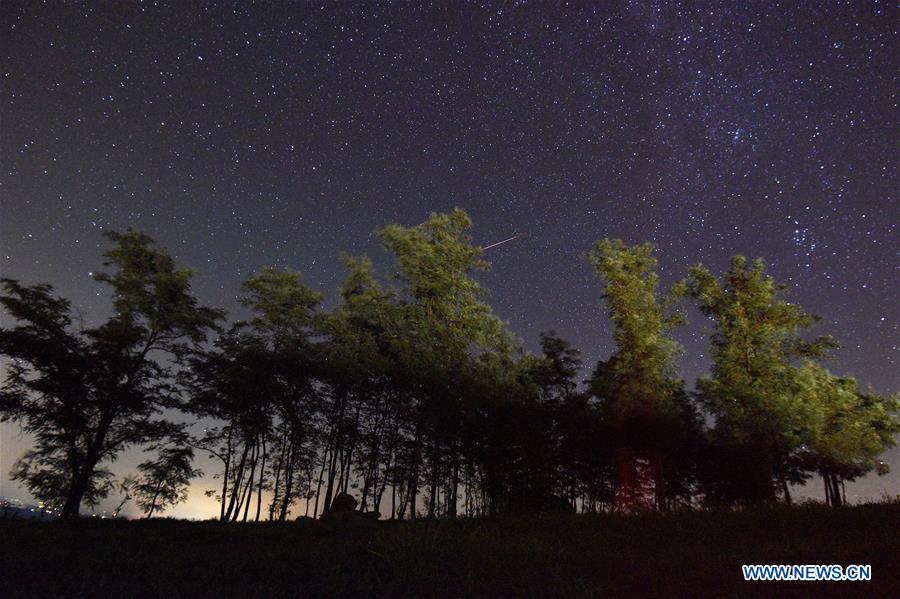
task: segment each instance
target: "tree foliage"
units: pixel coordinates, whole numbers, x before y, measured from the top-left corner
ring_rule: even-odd
[[[671,336],[673,329],[683,323],[683,315],[673,307],[673,297],[661,297],[652,244],[629,246],[620,240],[602,239],[586,256],[604,285],[603,295],[613,327],[615,351],[609,359],[600,361],[590,382],[590,392],[602,401],[615,451],[617,500],[625,506],[648,501],[640,485],[642,460],[646,460],[652,482],[653,501],[660,507],[666,505],[667,482],[671,482],[672,490],[689,490],[688,475],[680,458],[699,432],[694,413],[677,372],[676,359],[683,349]]]
[[[190,291],[191,271],[177,269],[171,257],[142,232],[111,233],[105,272],[95,277],[113,290],[113,315],[96,327],[83,327],[69,304],[48,285],[29,286],[4,278],[0,303],[17,326],[0,329],[0,352],[10,360],[0,395],[0,418],[20,423],[35,443],[16,463],[11,474],[40,499],[63,506],[63,517],[75,517],[81,504],[94,505],[115,486],[109,467],[124,450],[142,447],[153,455],[120,485],[149,518],[184,500],[191,481],[201,473],[192,466],[196,450],[211,456],[220,519],[233,522],[326,514],[344,493],[358,495],[358,510],[391,518],[448,517],[513,512],[670,508],[701,503],[733,505],[790,498],[790,486],[820,475],[830,504],[843,503],[845,482],[887,467],[878,458],[900,431],[898,398],[860,390],[855,380],[832,375],[819,361],[835,344],[830,338],[805,336],[816,319],[785,298],[785,288],[766,275],[763,263],[736,256],[721,278],[699,265],[670,294],[661,291],[653,245],[600,239],[586,255],[599,279],[615,345],[584,384],[580,352],[552,331],[540,335],[540,352],[530,354],[493,312],[478,276],[490,266],[471,236],[472,220],[459,209],[412,226],[388,225],[377,232],[397,267],[383,278],[367,256],[343,256],[347,273],[334,306],[324,311],[322,295],[307,286],[299,272],[265,267],[242,282],[239,299],[248,316],[221,329],[222,312],[201,306]],[[678,371],[679,346],[673,334],[684,321],[678,301],[691,299],[710,320],[712,371],[689,392]]]
[[[727,477],[718,471],[715,477],[723,482],[738,478],[741,486],[729,490],[718,485],[720,498],[726,501],[763,501],[773,499],[778,486],[787,496],[787,483],[801,481],[792,458],[805,441],[809,423],[821,398],[799,393],[797,361],[803,358],[819,358],[836,345],[829,337],[821,337],[808,342],[802,332],[819,320],[784,298],[786,288],[767,275],[762,260],[750,261],[737,255],[720,281],[703,266],[693,267],[680,289],[696,301],[701,311],[713,320],[714,326],[710,336],[713,364],[711,377],[700,379],[697,384],[697,397],[716,421],[712,434],[714,446],[724,449],[722,455],[737,461],[719,460],[722,464],[745,473],[743,477]]]

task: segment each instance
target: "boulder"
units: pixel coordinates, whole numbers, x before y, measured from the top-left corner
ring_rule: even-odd
[[[329,507],[328,513],[353,512],[357,509],[357,502],[354,497],[347,493],[340,493],[333,498],[330,508]]]
[[[323,520],[340,521],[344,522],[349,521],[367,520],[378,521],[381,515],[379,511],[368,511],[362,512],[357,510],[358,504],[357,500],[352,496],[346,493],[340,493],[333,498],[330,508],[323,515]]]

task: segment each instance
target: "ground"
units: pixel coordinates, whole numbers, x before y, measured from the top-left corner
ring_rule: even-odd
[[[71,525],[44,522],[0,521],[0,595],[26,597],[86,596],[105,597],[241,596],[248,597],[406,596],[411,597],[656,597],[821,596],[900,597],[900,503],[830,509],[819,507],[778,508],[740,512],[692,512],[633,516],[557,515],[448,521],[385,522],[319,522],[307,520],[282,524],[226,524],[167,520],[143,521],[86,521]],[[872,564],[872,582],[789,583],[743,582],[740,565],[763,564]]]

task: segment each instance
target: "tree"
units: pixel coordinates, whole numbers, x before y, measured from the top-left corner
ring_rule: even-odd
[[[348,492],[354,470],[361,485],[360,511],[366,511],[370,501],[376,511],[380,511],[380,504],[389,480],[397,474],[396,454],[403,426],[403,396],[399,391],[395,371],[397,354],[400,343],[399,308],[395,294],[384,290],[376,278],[371,261],[365,257],[358,258],[345,256],[343,261],[349,272],[340,292],[340,301],[333,313],[324,318],[322,330],[326,338],[321,351],[328,365],[323,371],[323,382],[329,387],[331,403],[327,405],[324,422],[326,443],[323,452],[321,471],[325,481],[325,491],[321,507],[322,512],[329,510],[332,498],[341,492]],[[317,491],[317,507],[321,487]]]
[[[188,495],[188,486],[193,478],[202,475],[201,471],[192,467],[193,457],[193,449],[185,445],[168,445],[160,448],[156,459],[143,462],[138,465],[138,474],[135,478],[130,490],[138,506],[145,514],[145,518],[150,519],[156,511],[160,512],[186,500]]]
[[[461,472],[464,412],[472,406],[466,396],[467,381],[472,380],[474,371],[483,366],[486,353],[511,353],[515,342],[484,300],[484,291],[473,276],[474,271],[486,269],[489,265],[481,258],[482,250],[473,245],[469,233],[472,223],[465,211],[457,209],[447,214],[434,214],[422,224],[407,228],[392,223],[378,232],[386,247],[395,255],[399,268],[396,278],[402,283],[401,349],[405,395],[410,402],[412,436],[408,458],[409,464],[404,506],[408,505],[411,517],[416,514],[418,490],[424,467],[429,486],[427,514],[436,516],[441,496],[448,515],[455,516]]]
[[[219,311],[199,306],[190,289],[191,271],[176,269],[173,259],[146,235],[130,229],[125,233],[106,233],[116,245],[105,254],[105,265],[113,271],[96,275],[94,279],[112,286],[115,314],[99,327],[75,329],[69,301],[54,296],[49,285],[27,287],[8,279],[3,280],[2,306],[21,325],[0,329],[0,353],[11,358],[13,363],[0,397],[0,414],[4,420],[16,421],[35,437],[35,446],[18,461],[11,475],[38,497],[62,504],[61,520],[77,518],[81,503],[93,504],[108,493],[110,474],[103,466],[127,448],[160,439],[171,433],[174,425],[160,416],[161,409],[180,406],[174,370],[205,338],[222,316]]]
[[[772,501],[778,487],[787,499],[789,482],[797,475],[795,465],[790,458],[807,437],[807,423],[814,419],[815,403],[806,401],[797,388],[797,359],[819,357],[836,345],[828,336],[806,341],[800,334],[818,319],[783,298],[786,288],[767,275],[762,260],[751,262],[736,255],[721,282],[703,266],[694,266],[679,290],[696,300],[702,312],[714,320],[714,327],[710,335],[713,361],[712,375],[697,382],[697,396],[715,420],[712,436],[713,447],[719,454],[709,461],[716,466],[717,474],[709,479],[714,484],[707,490],[710,496],[726,503]]]
[[[575,393],[578,385],[577,378],[582,364],[579,350],[575,349],[570,343],[552,331],[540,333],[539,338],[543,355],[530,367],[531,378],[538,387],[542,401],[559,404],[563,402]]]
[[[896,417],[900,409],[900,399],[896,396],[885,397],[874,393],[862,393],[854,379],[836,377],[819,365],[807,360],[798,371],[799,400],[812,407],[813,417],[809,422],[806,442],[801,450],[801,460],[810,469],[819,473],[824,481],[826,504],[840,506],[846,502],[844,482],[864,475],[874,470],[881,476],[889,471],[888,465],[878,459],[882,453],[896,444],[896,436],[900,431],[900,420]]]
[[[223,471],[215,476],[223,479],[219,496],[221,520],[238,520],[243,509],[248,512],[252,495],[256,488],[257,468],[260,464],[259,453],[264,440],[271,435],[273,425],[274,397],[279,391],[280,384],[276,377],[272,356],[259,338],[246,331],[242,324],[238,324],[221,336],[211,350],[205,352],[192,361],[190,376],[191,401],[189,411],[202,418],[211,418],[221,422],[221,426],[206,426],[197,446],[222,462]]]
[[[577,377],[581,364],[578,351],[552,332],[540,334],[542,355],[526,354],[516,361],[500,362],[496,370],[484,370],[481,374],[482,386],[477,394],[487,405],[480,426],[482,430],[479,446],[485,488],[491,512],[525,512],[575,510],[575,496],[582,495],[584,505],[598,498],[591,484],[579,485],[580,475],[572,463],[565,463],[563,458],[571,458],[574,463],[581,457],[566,452],[574,447],[575,428],[567,428],[564,415],[576,398]],[[581,430],[591,430],[591,420],[587,417],[577,423]]]
[[[629,246],[620,240],[602,239],[586,256],[604,285],[603,298],[609,309],[616,349],[610,359],[600,362],[591,381],[591,393],[603,400],[611,423],[616,449],[616,500],[623,508],[646,502],[641,475],[645,459],[650,472],[656,505],[661,508],[665,505],[665,455],[672,453],[674,442],[680,432],[685,395],[682,381],[676,378],[675,359],[682,349],[670,336],[671,330],[683,321],[680,312],[668,311],[658,292],[659,284],[652,244]]]
[[[267,472],[265,468],[270,450],[274,459],[270,463],[273,493],[269,511],[271,520],[277,512],[279,520],[284,521],[290,508],[301,494],[309,494],[316,436],[313,426],[320,396],[316,389],[317,370],[321,370],[321,352],[315,341],[321,330],[321,317],[317,312],[323,296],[305,285],[300,273],[287,269],[266,268],[248,278],[242,285],[242,304],[252,310],[253,316],[249,323],[252,333],[269,357],[271,371],[266,384],[257,393],[268,391],[268,396],[256,399],[261,405],[257,421],[259,432],[255,455],[260,461],[257,488],[256,521],[260,516],[260,509]],[[254,460],[250,479],[256,465]],[[271,420],[265,421],[266,412]]]
[[[272,494],[268,518],[284,520],[290,507],[296,500],[311,463],[316,393],[314,381],[318,358],[313,338],[317,334],[316,311],[322,296],[303,285],[300,274],[289,270],[265,268],[249,277],[242,285],[241,303],[252,311],[250,321],[236,323],[217,340],[214,348],[195,357],[188,377],[192,400],[190,408],[194,414],[224,422],[221,427],[208,427],[198,446],[222,462],[220,501],[220,520],[248,519],[254,494],[256,498],[255,520],[261,518],[263,492],[271,485]]]

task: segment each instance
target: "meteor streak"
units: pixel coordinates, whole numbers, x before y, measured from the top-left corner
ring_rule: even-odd
[[[517,235],[501,241],[490,244],[481,248],[483,251],[492,248],[506,243],[517,239],[523,236],[525,234],[517,234]]]

